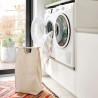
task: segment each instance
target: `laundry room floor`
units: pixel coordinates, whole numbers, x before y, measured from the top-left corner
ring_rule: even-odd
[[[60,98],[77,98],[73,95],[59,84],[54,80],[50,77],[48,76],[44,76],[42,79],[43,83],[52,91]],[[15,75],[13,74],[9,74],[11,75],[0,75],[0,81],[6,81],[13,80],[11,81],[15,80]]]

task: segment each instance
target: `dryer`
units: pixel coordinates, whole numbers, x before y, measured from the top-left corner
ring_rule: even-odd
[[[56,6],[56,10],[54,14],[55,19],[54,20],[54,34],[53,43],[52,52],[52,56],[51,54],[52,58],[53,58],[60,63],[71,69],[74,69],[75,68],[74,59],[75,58],[74,55],[74,51],[75,43],[74,39],[75,35],[74,26],[74,3],[68,3],[70,4],[61,5],[57,7]]]

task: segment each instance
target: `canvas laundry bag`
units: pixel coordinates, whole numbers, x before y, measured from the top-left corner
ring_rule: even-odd
[[[15,91],[18,92],[26,93],[36,95],[42,91],[42,75],[41,68],[40,55],[39,48],[34,48],[36,47],[32,48],[31,47],[31,52],[29,53],[26,52],[26,48],[19,48],[18,51],[16,59],[15,72]]]

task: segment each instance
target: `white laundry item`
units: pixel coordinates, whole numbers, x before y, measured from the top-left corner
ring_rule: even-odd
[[[51,54],[52,42],[53,35],[53,31],[49,32],[48,34],[44,35],[44,39],[43,43],[41,47],[41,55],[42,69],[42,75],[47,75],[45,71],[46,67],[48,64],[49,58]]]

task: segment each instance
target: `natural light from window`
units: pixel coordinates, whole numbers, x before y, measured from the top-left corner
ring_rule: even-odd
[[[25,37],[26,33],[25,35],[26,19],[26,1],[24,0],[0,0],[0,58],[1,62],[6,63],[12,63],[16,60],[15,59],[16,54],[15,55],[14,50],[16,47],[21,47],[25,45]],[[15,51],[16,53],[16,49]]]

